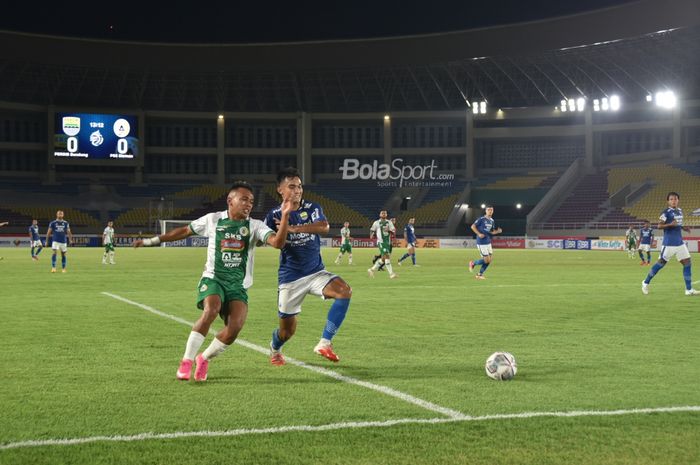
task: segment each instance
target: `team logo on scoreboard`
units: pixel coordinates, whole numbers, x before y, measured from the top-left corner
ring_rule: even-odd
[[[80,130],[80,118],[72,116],[67,116],[62,118],[62,122],[63,132],[70,137],[74,136],[78,134]]]
[[[93,146],[97,147],[101,145],[104,141],[104,139],[99,130],[97,130],[90,135],[90,141]]]
[[[118,118],[115,122],[113,127],[114,131],[118,138],[124,138],[128,136],[130,132],[130,125],[127,120],[123,118]]]

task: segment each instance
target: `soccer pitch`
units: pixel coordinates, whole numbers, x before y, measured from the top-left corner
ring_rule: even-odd
[[[475,250],[417,250],[419,267],[395,265],[404,249],[395,250],[392,262],[400,278],[390,281],[384,271],[371,280],[366,274],[374,250],[355,249],[353,266],[332,264],[338,249],[323,250],[326,267],[342,276],[354,289],[349,314],[333,344],[342,361],[336,365],[312,353],[324,325],[329,303],[309,295],[305,301],[296,336],[283,348],[289,363],[282,367],[271,366],[266,351],[272,330],[277,326],[276,297],[277,250],[258,249],[248,319],[237,344],[211,362],[207,383],[179,382],[174,377],[192,321],[196,321],[195,290],[205,259],[205,250],[173,248],[117,249],[115,266],[101,265],[102,249],[69,250],[68,273],[50,274],[50,250],[42,252],[39,263],[31,262],[28,249],[0,249],[3,336],[0,340],[5,359],[0,387],[0,464],[120,463],[189,464],[467,464],[700,464],[700,297],[684,297],[681,266],[673,260],[656,276],[646,297],[639,287],[648,270],[622,252],[498,250],[483,282],[475,280],[465,265],[477,256]],[[515,354],[519,372],[512,382],[495,382],[485,376],[483,362],[497,349]],[[700,262],[695,259],[695,288],[700,287]]]

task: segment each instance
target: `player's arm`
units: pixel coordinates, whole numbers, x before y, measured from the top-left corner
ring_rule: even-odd
[[[491,231],[491,234],[494,235],[500,234],[502,233],[502,229],[499,227],[500,228],[496,228],[496,229]]]
[[[329,229],[329,223],[325,220],[320,220],[315,222],[302,225],[294,225],[288,227],[288,233],[297,233],[320,234],[324,234],[328,233]]]
[[[146,247],[159,245],[162,242],[170,242],[184,239],[194,234],[189,225],[171,230],[164,234],[145,239],[139,239],[133,242],[132,246],[136,248],[144,246]]]
[[[476,224],[472,224],[471,226],[471,230],[480,238],[484,238],[485,236],[485,234],[481,233],[476,226]]]
[[[67,235],[69,242],[70,245],[74,244],[73,243],[73,237],[72,232],[69,226],[68,225],[67,231]]]
[[[52,230],[50,226],[49,226],[47,230],[46,237],[46,242],[47,246],[49,244],[49,240],[51,236],[52,232]]]
[[[268,236],[267,240],[267,244],[277,249],[281,249],[285,246],[287,235],[289,231],[289,216],[292,209],[292,203],[290,199],[284,199],[282,204],[280,221],[277,224],[277,232]]]
[[[1,227],[5,226],[9,224],[9,222],[0,222],[0,227]]]

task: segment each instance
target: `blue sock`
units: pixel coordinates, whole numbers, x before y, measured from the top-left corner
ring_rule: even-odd
[[[35,255],[35,247],[31,247],[31,256],[34,257]]]
[[[483,263],[479,272],[479,274],[483,274],[485,272],[489,265],[489,263]]]
[[[399,263],[400,262],[407,258],[408,256],[409,258],[409,254],[407,253],[406,253],[399,259]]]
[[[691,269],[691,265],[689,262],[688,264],[683,266],[683,275],[687,291],[688,289],[689,291],[692,287]]]
[[[41,252],[42,250],[43,252],[43,247],[39,247],[35,255],[38,256]]]
[[[474,266],[481,265],[483,265],[485,263],[483,259],[483,258],[476,261],[473,262]]]
[[[657,273],[660,270],[665,266],[665,262],[664,264],[657,262],[652,267],[647,277],[644,281],[647,284],[649,284],[651,280]]]
[[[67,258],[64,254],[62,257],[61,264],[62,262],[62,268],[65,269],[66,265]]]
[[[651,253],[649,252],[647,252],[647,262],[651,263],[650,262],[651,256]]]
[[[326,339],[331,340],[335,334],[336,334],[345,318],[349,305],[351,299],[335,299],[328,312],[326,327],[324,328],[322,337]]]
[[[56,254],[53,254],[52,257],[52,268],[55,268],[56,264]]]
[[[272,336],[272,341],[271,345],[274,350],[280,350],[283,345],[286,341],[282,341],[279,337],[279,328],[278,328],[273,331]]]
[[[412,261],[413,265],[416,265],[416,255],[414,252],[411,256]]]
[[[640,249],[639,254],[640,258],[643,262],[644,260],[644,258],[643,253]]]

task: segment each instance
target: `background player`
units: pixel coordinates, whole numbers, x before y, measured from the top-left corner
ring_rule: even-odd
[[[254,249],[258,241],[280,249],[284,244],[291,205],[288,201],[283,202],[278,235],[260,221],[248,217],[255,203],[252,188],[247,182],[238,181],[231,186],[227,198],[227,210],[208,214],[184,226],[155,237],[134,242],[134,247],[147,246],[156,246],[163,242],[180,240],[195,234],[208,237],[207,261],[198,288],[197,307],[204,311],[193,327],[187,341],[184,355],[176,375],[179,380],[190,380],[193,362],[196,358],[195,381],[206,381],[209,361],[224,352],[235,340],[246,321],[248,310],[247,290],[253,283]],[[220,331],[202,354],[196,355],[218,314],[227,325]]]
[[[394,223],[387,219],[388,214],[386,210],[380,211],[380,218],[374,222],[370,229],[370,238],[377,237],[377,246],[381,257],[371,268],[367,270],[370,277],[374,277],[374,271],[378,270],[382,264],[386,266],[390,280],[398,277],[394,272],[390,261],[391,247],[391,237],[392,231],[395,235],[395,228]]]
[[[342,278],[325,270],[321,255],[319,234],[328,233],[329,225],[320,205],[303,200],[303,188],[300,174],[296,168],[289,167],[279,171],[277,178],[277,191],[282,198],[289,198],[292,204],[286,245],[281,250],[278,277],[278,305],[279,327],[272,332],[270,360],[273,365],[284,365],[285,361],[281,351],[282,346],[295,334],[297,323],[297,315],[301,312],[303,301],[308,294],[319,296],[325,299],[335,299],[327,314],[327,321],[320,340],[314,348],[314,352],[334,362],[340,361],[333,349],[332,340],[342,325],[349,307],[352,290]],[[281,206],[268,212],[265,222],[272,230],[277,230],[281,213]]]
[[[115,254],[114,243],[114,235],[113,222],[109,221],[106,228],[104,229],[102,237],[102,242],[104,247],[104,251],[102,260],[102,264],[107,264],[107,259],[109,256],[109,263],[113,265],[115,264],[114,258]]]
[[[46,237],[47,247],[51,238],[52,240],[51,247],[53,251],[51,272],[56,273],[56,255],[58,250],[61,250],[62,262],[62,272],[66,274],[67,254],[67,246],[73,242],[73,236],[68,222],[64,220],[64,212],[59,209],[56,213],[56,219],[49,224]]]
[[[341,244],[339,253],[335,261],[335,264],[339,264],[343,254],[348,253],[348,264],[352,265],[352,246],[351,241],[352,241],[350,229],[349,230],[350,223],[346,221],[340,231],[341,240]]]
[[[416,238],[414,226],[415,218],[409,218],[408,222],[404,229],[404,240],[406,241],[407,251],[399,260],[398,263],[401,266],[402,261],[410,256],[412,260],[413,266],[420,266],[416,264],[415,247],[416,249]]]
[[[32,260],[38,261],[38,256],[43,249],[43,245],[40,237],[38,225],[38,220],[33,219],[32,224],[29,228],[28,232],[30,240],[31,256]]]
[[[628,229],[625,234],[625,241],[627,253],[629,258],[633,257],[637,247],[637,237],[636,232],[633,225],[630,225]]]
[[[667,196],[667,201],[668,207],[661,214],[658,228],[664,231],[662,247],[659,259],[652,267],[648,275],[642,284],[642,291],[645,295],[649,293],[648,285],[653,278],[666,264],[674,255],[683,266],[683,276],[686,288],[685,295],[700,295],[700,292],[692,289],[691,266],[691,261],[689,251],[682,237],[682,230],[690,232],[690,227],[683,227],[683,215],[682,211],[678,206],[680,195],[675,192],[670,192]]]
[[[475,277],[477,279],[486,279],[483,275],[486,270],[492,261],[493,250],[492,252],[491,236],[502,233],[502,228],[495,228],[495,222],[492,217],[494,210],[492,206],[487,205],[485,209],[485,215],[481,217],[471,225],[471,229],[477,236],[476,240],[477,248],[481,254],[482,258],[476,261],[469,261],[469,270],[471,273],[476,265],[481,265],[480,270]]]
[[[641,261],[640,265],[650,265],[651,254],[650,250],[652,245],[654,236],[653,234],[653,230],[650,226],[650,222],[648,220],[644,220],[643,226],[640,230],[640,242],[638,251]],[[646,252],[646,260],[645,260],[643,252]]]

